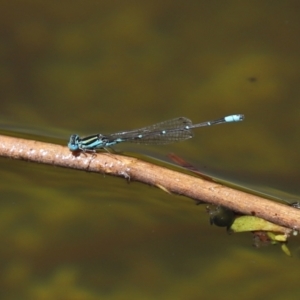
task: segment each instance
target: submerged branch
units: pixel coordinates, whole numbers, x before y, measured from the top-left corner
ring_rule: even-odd
[[[272,222],[279,225],[287,227],[286,232],[291,231],[287,228],[296,229],[300,229],[300,210],[250,194],[213,182],[175,171],[130,157],[107,153],[73,153],[65,146],[0,135],[0,156],[10,158],[80,170],[122,177],[129,181],[138,181],[150,185],[158,187],[173,194],[182,195],[198,201],[224,206],[242,214],[249,215],[254,215]]]

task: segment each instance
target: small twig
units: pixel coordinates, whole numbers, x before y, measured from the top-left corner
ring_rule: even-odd
[[[224,206],[237,212],[247,215],[254,215],[283,226],[294,229],[300,229],[300,210],[254,195],[230,188],[226,186],[199,178],[184,174],[145,162],[135,158],[107,153],[98,153],[95,155],[87,153],[71,153],[67,147],[53,144],[5,136],[0,135],[0,156],[17,159],[75,169],[122,177],[128,180],[142,182],[162,189],[171,193],[185,196],[195,200]],[[291,231],[287,228],[287,232]]]

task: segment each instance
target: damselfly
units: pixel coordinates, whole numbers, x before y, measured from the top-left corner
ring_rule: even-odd
[[[135,130],[120,132],[108,135],[96,134],[81,138],[76,134],[71,135],[68,146],[71,151],[90,151],[94,152],[99,149],[104,149],[115,145],[122,142],[128,142],[146,144],[167,144],[188,139],[193,137],[192,129],[202,127],[226,123],[243,121],[245,115],[239,114],[235,114],[218,119],[197,124],[193,124],[190,119],[183,117],[176,118]]]

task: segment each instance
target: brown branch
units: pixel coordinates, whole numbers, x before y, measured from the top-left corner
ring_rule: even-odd
[[[300,229],[300,210],[250,194],[213,182],[181,173],[134,158],[108,153],[87,154],[81,153],[75,154],[69,151],[68,147],[53,144],[4,136],[0,136],[0,156],[63,167],[122,177],[128,180],[142,182],[157,187],[174,194],[183,195],[192,199],[209,203],[225,206],[237,212],[248,215],[254,215],[288,228],[296,229]],[[287,228],[286,232],[291,231]]]

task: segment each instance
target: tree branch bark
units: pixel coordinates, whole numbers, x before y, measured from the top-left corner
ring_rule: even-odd
[[[289,233],[291,228],[297,230],[300,228],[300,210],[254,195],[250,194],[213,182],[175,171],[130,157],[123,156],[105,152],[95,153],[73,153],[65,146],[0,135],[0,156],[9,158],[16,159],[62,167],[115,176],[122,177],[129,181],[137,181],[156,187],[173,194],[182,195],[195,200],[223,206],[245,215],[254,215],[279,225],[286,227],[286,232]]]

